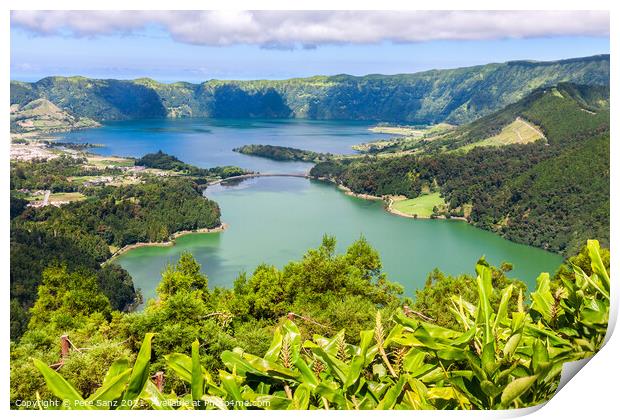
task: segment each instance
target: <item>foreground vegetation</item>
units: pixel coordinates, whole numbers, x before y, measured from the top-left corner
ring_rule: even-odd
[[[601,347],[608,323],[610,286],[608,253],[600,249],[597,241],[588,241],[588,246],[553,277],[543,272],[527,308],[520,284],[508,281],[482,259],[476,266],[477,276],[469,282],[460,282],[450,295],[442,294],[446,301],[435,304],[453,316],[453,327],[438,325],[430,317],[406,305],[402,309],[361,311],[369,318],[358,332],[355,324],[346,323],[330,336],[315,319],[288,311],[292,303],[278,294],[278,286],[263,282],[264,292],[254,298],[265,295],[272,305],[283,301],[271,341],[260,351],[233,343],[215,348],[224,325],[239,328],[239,315],[221,309],[210,317],[201,316],[194,300],[212,301],[225,290],[208,290],[191,257],[183,257],[176,269],[168,268],[159,287],[160,301],[153,301],[145,313],[131,316],[134,323],[141,317],[167,317],[176,311],[186,325],[192,321],[207,328],[203,333],[183,334],[168,322],[162,331],[150,325],[132,354],[127,354],[118,343],[115,355],[108,354],[103,364],[98,347],[64,356],[57,372],[37,356],[30,364],[22,354],[21,365],[12,360],[12,400],[25,394],[25,372],[40,371],[29,380],[41,408],[51,397],[58,407],[74,409],[121,409],[125,408],[184,409],[490,409],[520,408],[540,404],[552,397],[558,383],[563,363],[589,357]],[[298,267],[309,282],[299,284],[313,299],[321,299],[314,275],[339,262],[369,269],[367,257],[374,255],[363,241],[352,246],[343,257],[333,257],[330,238],[326,238],[321,248],[310,252],[302,261],[284,269],[282,279]],[[70,307],[50,307],[49,294],[42,294],[43,303],[35,305],[31,329],[36,329],[46,311],[68,311]],[[99,326],[97,335],[115,336],[119,323]],[[33,346],[34,335],[12,351],[12,357]],[[77,370],[98,359],[94,373]],[[329,280],[321,283],[334,302],[336,288],[329,288]],[[370,271],[347,272],[362,280]],[[236,287],[232,299],[245,296]],[[181,339],[180,351],[169,351]],[[220,364],[207,357],[215,352]],[[425,290],[432,291],[437,285],[429,284]],[[89,316],[102,317],[101,311]],[[227,309],[240,308],[237,303]]]

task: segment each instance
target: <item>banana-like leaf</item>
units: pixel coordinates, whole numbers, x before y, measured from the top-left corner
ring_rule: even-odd
[[[502,393],[501,400],[502,405],[506,408],[517,398],[527,392],[536,381],[538,379],[538,375],[533,375],[515,379],[508,384],[504,389]]]
[[[549,361],[549,356],[547,348],[541,340],[535,339],[533,347],[532,364],[533,372],[537,374],[548,367]]]
[[[360,374],[362,370],[372,359],[367,359],[367,352],[373,338],[373,330],[360,331],[360,338],[361,336],[359,353],[355,355],[350,364],[346,379],[343,384],[343,388],[347,389],[358,382],[361,379]]]
[[[299,371],[301,375],[302,381],[306,384],[312,389],[317,386],[319,382],[312,371],[302,357],[299,357],[295,364],[295,366]]]
[[[106,386],[110,380],[122,373],[129,368],[129,363],[128,359],[123,357],[119,359],[112,363],[105,376],[102,384],[102,388]]]
[[[63,407],[71,409],[92,409],[91,404],[87,403],[75,388],[58,373],[52,369],[45,363],[40,360],[35,358],[33,360],[34,364],[44,377],[48,389],[57,397],[63,401]]]
[[[219,375],[222,386],[228,394],[228,400],[234,402],[234,408],[237,408],[245,410],[246,408],[244,402],[246,401],[242,398],[241,391],[237,379],[234,375],[224,371],[220,370]]]
[[[191,388],[192,400],[197,403],[198,403],[200,408],[204,408],[204,404],[201,404],[204,391],[204,377],[202,373],[202,368],[200,363],[199,348],[199,341],[195,340],[192,344],[191,350],[192,358],[191,356],[192,362]]]
[[[484,327],[484,344],[494,343],[494,336],[492,331],[491,320],[492,309],[489,300],[492,292],[491,271],[489,267],[479,264],[478,264],[476,268],[478,275],[476,280],[479,299],[479,315]]]
[[[308,386],[304,384],[300,384],[296,389],[294,393],[292,403],[288,407],[288,409],[297,410],[307,410],[309,405],[310,400],[311,392]]]
[[[490,381],[489,380],[485,380],[480,383],[480,386],[483,392],[487,395],[493,398],[502,393],[503,389],[497,386]]]
[[[129,368],[112,378],[106,378],[107,380],[97,391],[88,398],[88,401],[93,403],[94,406],[100,408],[113,407],[112,402],[120,398],[124,391],[131,373],[131,369]]]
[[[149,370],[151,354],[151,342],[154,335],[153,333],[147,333],[144,339],[132,370],[127,388],[123,396],[124,405],[123,403],[120,408],[124,409],[128,409],[137,403],[137,398],[141,393],[149,377]]]
[[[271,344],[268,350],[265,354],[264,359],[274,363],[278,361],[279,355],[281,350],[283,337],[280,326],[275,331],[272,340]]]
[[[396,383],[386,392],[384,397],[379,403],[376,408],[384,410],[392,409],[397,402],[398,398],[402,394],[406,380],[405,375],[402,375]]]
[[[167,366],[175,372],[179,377],[183,381],[191,384],[192,378],[192,361],[191,357],[183,354],[178,353],[174,353],[169,355],[164,356],[166,361]]]
[[[319,395],[324,398],[331,403],[337,404],[339,406],[343,408],[347,407],[347,402],[340,387],[337,383],[333,382],[322,381],[315,389],[315,393]]]
[[[345,383],[347,379],[348,369],[347,365],[342,362],[322,348],[317,346],[315,347],[311,347],[311,350],[315,355],[318,358],[328,367],[330,372],[336,379],[342,383]]]
[[[174,409],[168,401],[160,392],[155,384],[151,380],[147,380],[147,381],[139,397],[142,400],[148,403],[150,407],[155,410],[172,410]]]
[[[289,380],[298,381],[299,377],[298,373],[292,370],[254,355],[244,353],[242,357],[238,352],[224,351],[221,355],[221,359],[228,368],[235,371],[242,376],[253,375],[261,377],[282,380]]]
[[[495,319],[493,329],[497,332],[498,327],[503,323],[505,323],[507,318],[507,312],[509,301],[512,296],[513,288],[512,284],[502,290],[500,302],[497,313]]]
[[[470,403],[468,399],[464,396],[454,387],[433,387],[428,389],[427,396],[431,399],[456,400],[459,404],[464,405],[469,405]]]
[[[487,374],[491,376],[496,369],[498,365],[496,362],[495,348],[494,343],[488,343],[484,345],[481,359],[482,363],[482,367]]]
[[[600,246],[598,240],[587,240],[587,246],[588,252],[591,262],[591,267],[593,272],[602,280],[603,284],[603,288],[609,293],[610,287],[610,280],[609,275],[607,271],[600,255]]]
[[[552,309],[555,303],[554,298],[550,290],[550,278],[548,273],[541,273],[537,280],[537,286],[536,291],[531,293],[531,296],[533,303],[531,308],[541,314],[545,320],[550,323],[552,315]]]
[[[597,281],[595,281],[599,279],[599,276],[595,274],[591,277],[586,274],[580,267],[575,265],[573,268],[576,278],[580,278],[586,283],[602,294],[605,299],[609,300],[610,296],[609,289],[605,290],[603,284],[599,285]]]

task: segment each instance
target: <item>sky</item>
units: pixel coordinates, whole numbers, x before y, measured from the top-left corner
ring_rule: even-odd
[[[342,11],[219,12],[215,11],[12,11],[11,16],[11,79],[33,81],[52,75],[126,79],[149,77],[163,82],[184,81],[197,82],[212,79],[279,79],[317,75],[350,74],[354,75],[411,73],[431,69],[440,69],[525,59],[544,61],[609,53],[609,14],[605,12],[571,11],[552,12],[504,11],[449,12],[443,11],[352,12]]]

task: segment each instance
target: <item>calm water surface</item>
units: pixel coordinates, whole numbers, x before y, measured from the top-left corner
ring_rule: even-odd
[[[320,245],[323,234],[336,235],[340,252],[362,235],[380,252],[385,271],[391,280],[401,283],[410,295],[423,286],[428,273],[437,267],[450,274],[473,273],[475,262],[484,254],[493,265],[508,261],[514,264],[513,275],[525,281],[532,287],[540,271],[554,271],[562,261],[561,256],[526,246],[513,243],[460,221],[440,220],[416,220],[398,217],[385,212],[381,203],[363,200],[347,196],[331,185],[299,178],[283,177],[250,179],[233,186],[214,186],[205,191],[205,195],[217,201],[222,209],[222,220],[231,226],[224,232],[213,234],[192,234],[178,239],[174,247],[146,247],[133,250],[119,257],[116,261],[130,272],[137,287],[141,288],[146,298],[153,297],[162,271],[167,264],[175,262],[183,251],[189,251],[198,259],[213,286],[230,286],[241,271],[250,273],[263,262],[281,267],[290,261],[300,259],[306,250]],[[370,123],[360,122],[290,120],[224,120],[195,118],[130,121],[109,123],[100,128],[66,133],[59,140],[105,144],[103,148],[92,149],[98,154],[137,157],[159,150],[175,155],[182,160],[201,167],[232,165],[267,173],[301,173],[309,170],[312,164],[300,162],[279,162],[232,152],[233,148],[246,144],[268,144],[295,147],[319,152],[352,153],[351,145],[388,137],[368,131]]]
[[[339,251],[344,251],[349,244],[363,235],[379,252],[388,278],[404,285],[408,295],[412,295],[417,288],[423,287],[427,274],[437,267],[450,274],[473,273],[476,260],[483,255],[493,264],[509,261],[514,264],[513,275],[525,281],[532,287],[540,271],[554,271],[562,261],[559,255],[531,247],[514,243],[460,221],[440,220],[414,220],[393,215],[385,212],[381,203],[347,196],[331,185],[301,178],[253,178],[234,186],[215,186],[205,190],[205,195],[217,201],[222,209],[222,220],[231,226],[222,233],[188,235],[178,239],[174,247],[147,247],[135,249],[119,257],[116,261],[130,272],[137,287],[141,288],[146,298],[153,297],[161,272],[166,264],[175,262],[183,251],[190,251],[201,264],[212,286],[230,286],[240,272],[252,272],[257,265],[265,261],[280,268],[289,261],[301,258],[306,250],[320,245],[323,234],[336,235]]]
[[[138,157],[160,150],[173,155],[186,162],[203,168],[228,165],[236,165],[246,169],[268,173],[302,173],[309,170],[313,164],[304,162],[282,162],[240,154],[232,151],[233,148],[249,144],[265,144],[292,147],[319,152],[327,152],[337,154],[346,154],[355,153],[350,147],[356,144],[389,137],[383,134],[376,134],[369,131],[370,122],[342,121],[282,120],[188,118],[186,119],[159,119],[110,122],[99,128],[69,132],[59,136],[59,140],[69,142],[101,144],[105,147],[90,150],[97,154],[130,157]]]

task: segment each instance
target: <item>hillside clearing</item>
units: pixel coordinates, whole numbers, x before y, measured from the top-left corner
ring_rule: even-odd
[[[78,192],[64,192],[60,193],[56,193],[50,194],[49,199],[49,204],[54,205],[58,205],[76,201],[80,201],[86,199],[84,195]]]
[[[514,144],[525,144],[534,142],[541,139],[544,139],[545,137],[541,130],[532,124],[518,117],[517,119],[503,128],[499,134],[471,144],[466,145],[456,150],[467,151],[475,147],[491,147],[489,146],[499,147]]]
[[[433,213],[433,209],[436,205],[438,207],[446,205],[439,192],[423,195],[422,195],[413,199],[395,200],[392,204],[392,209],[405,214],[412,216],[416,215],[421,218],[429,218]]]

